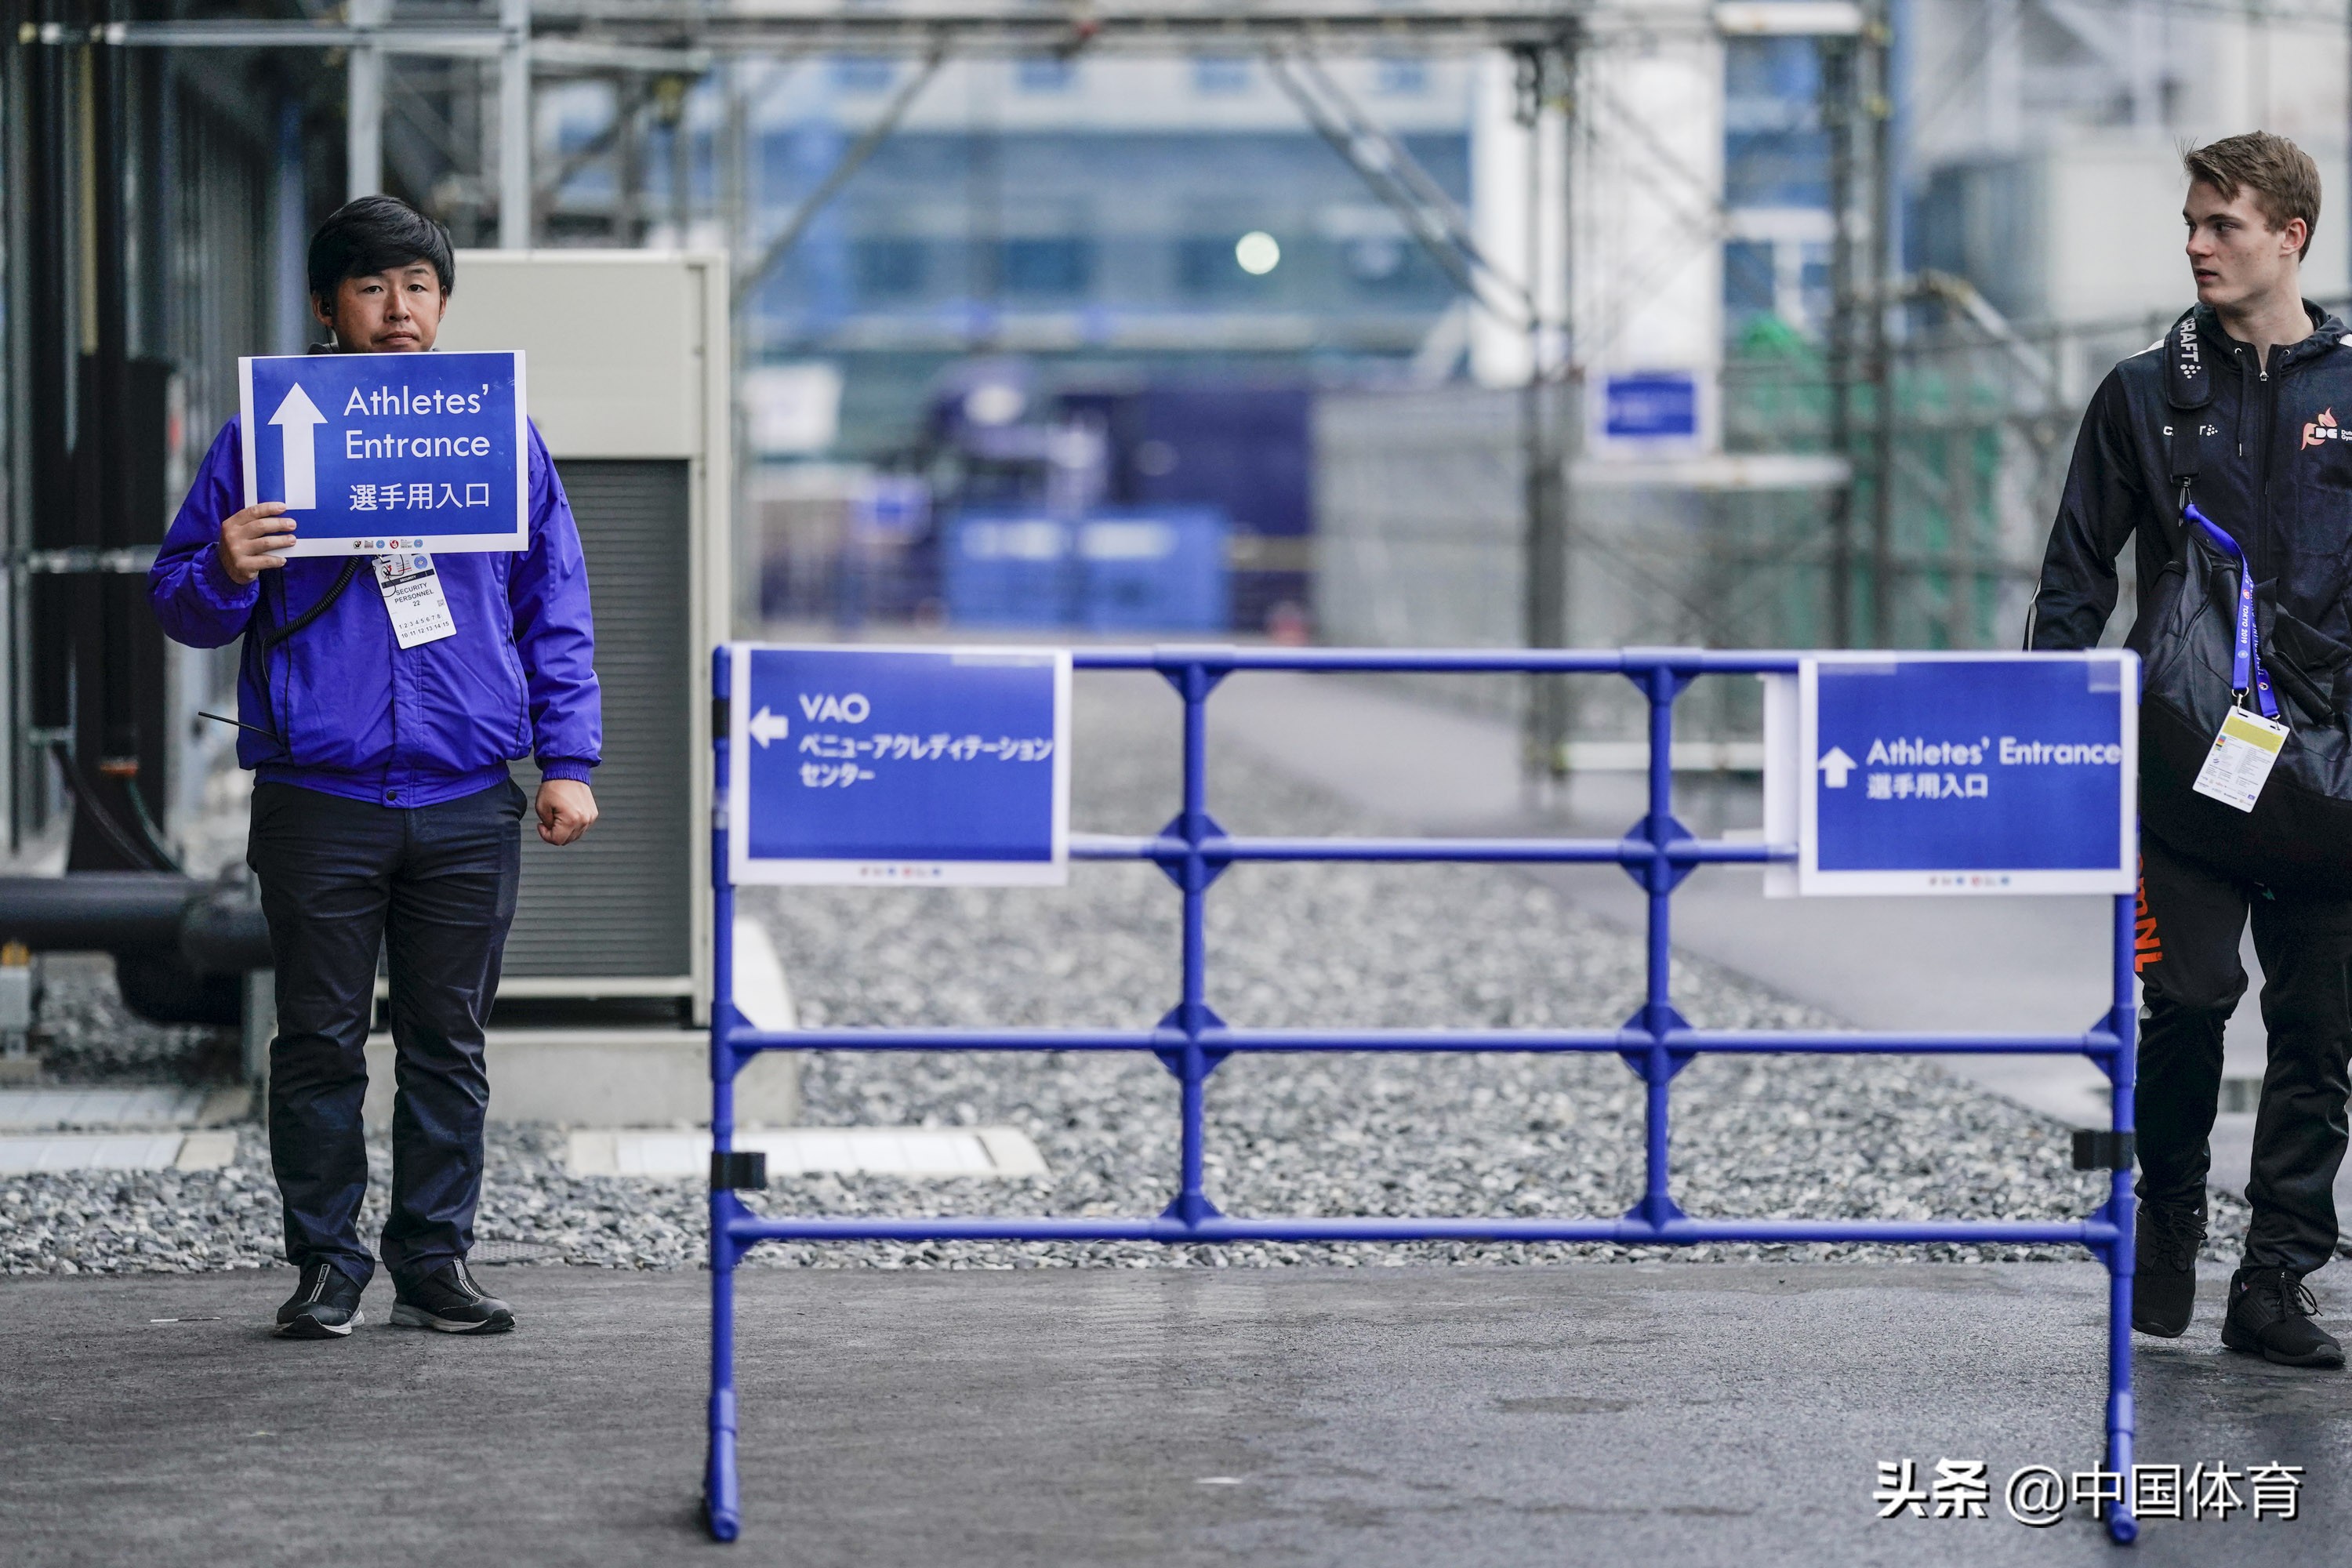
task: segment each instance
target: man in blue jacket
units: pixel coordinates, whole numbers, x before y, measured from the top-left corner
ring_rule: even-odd
[[[376,1262],[355,1227],[369,1175],[361,1117],[379,952],[390,961],[390,1026],[397,1054],[390,1206],[380,1251],[395,1287],[393,1323],[457,1332],[505,1332],[515,1323],[509,1308],[479,1289],[465,1267],[483,1173],[484,1030],[518,894],[520,816],[532,805],[542,841],[573,843],[597,818],[589,780],[600,758],[601,723],[589,591],[576,523],[536,428],[529,447],[530,536],[526,551],[443,554],[432,561],[455,630],[400,647],[376,573],[337,559],[285,556],[299,526],[280,502],[242,507],[239,424],[233,418],[214,442],[150,572],[150,597],[168,635],[195,647],[245,639],[238,691],[238,762],[256,772],[248,853],[271,933],[279,1026],[269,1053],[268,1127],[289,1260],[300,1269],[299,1287],[276,1315],[281,1336],[316,1340],[349,1334]],[[394,197],[354,200],[328,219],[308,248],[308,279],[315,314],[340,353],[430,352],[455,280],[450,242],[440,226]],[[535,755],[543,781],[532,804],[509,775],[509,761]]]

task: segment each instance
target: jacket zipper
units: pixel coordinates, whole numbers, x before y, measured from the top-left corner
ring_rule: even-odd
[[[2261,542],[2267,563],[2267,544],[2270,538],[2268,478],[2273,441],[2269,437],[2275,421],[2275,384],[2269,374],[2266,350],[2257,354],[2255,364],[2260,390],[2256,413],[2256,479],[2253,516],[2246,542],[2248,558],[2244,569],[2250,574],[2255,570],[2252,557],[2257,542]],[[2240,458],[2244,457],[2244,434],[2248,422],[2242,408],[2237,446]],[[2233,346],[2232,352],[2240,365],[2242,390],[2246,362],[2244,346]],[[2283,374],[2292,348],[2281,347],[2281,366]]]
[[[2259,364],[2262,406],[2258,434],[2256,530],[2252,542],[2258,542],[2263,555],[2263,564],[2274,574],[2277,567],[2268,559],[2273,534],[2270,513],[2269,474],[2275,439],[2277,383],[2269,374],[2267,363],[2268,350],[2263,352]],[[2278,349],[2282,381],[2293,351],[2291,345]],[[2254,571],[2251,548],[2246,571]]]

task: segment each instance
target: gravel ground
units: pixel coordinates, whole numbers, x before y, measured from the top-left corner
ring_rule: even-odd
[[[1233,1058],[1210,1080],[1206,1176],[1212,1197],[1234,1215],[1608,1215],[1627,1209],[1640,1194],[1642,1084],[1613,1057],[1318,1057]],[[1640,999],[1639,936],[1580,914],[1501,868],[1249,866],[1233,869],[1210,897],[1210,998],[1226,1019],[1255,1025],[1570,1026],[1622,1023]],[[1910,1058],[1702,1058],[1675,1081],[1676,1198],[1694,1215],[2034,1218],[2080,1215],[2100,1202],[2100,1179],[2071,1170],[2065,1129]],[[1148,1025],[1173,1003],[1176,895],[1156,869],[1081,865],[1061,890],[780,890],[746,896],[775,934],[805,1024]],[[1053,1175],[1021,1182],[942,1183],[825,1177],[781,1180],[760,1205],[771,1212],[1150,1215],[1167,1203],[1176,1160],[1174,1081],[1154,1060],[1101,1054],[825,1054],[810,1058],[803,1081],[806,1121],[821,1124],[1015,1125],[1037,1142]],[[0,1270],[26,1273],[252,1267],[278,1261],[277,1212],[260,1136],[246,1129],[236,1163],[223,1172],[0,1179]],[[1174,1248],[1127,1244],[865,1244],[761,1247],[754,1265],[882,1268],[1236,1266],[1787,1257],[2080,1258],[2074,1249],[1356,1244]],[[656,1268],[698,1262],[703,1195],[691,1184],[569,1177],[556,1129],[495,1128],[479,1233],[551,1261]],[[1155,681],[1091,677],[1081,682],[1074,820],[1087,829],[1139,832],[1172,815],[1176,704]],[[1381,827],[1230,750],[1213,760],[1211,801],[1234,831],[1326,833]],[[1695,1024],[1749,1027],[1818,1026],[1832,1021],[1708,964],[1677,961],[1675,998]],[[2216,1195],[2211,1257],[2231,1256],[2244,1226],[2243,1205]],[[84,1047],[110,1071],[126,1053]],[[375,1146],[379,1204],[389,1152]]]
[[[235,1082],[242,1069],[241,1043],[237,1030],[206,1026],[154,1025],[138,1016],[122,1005],[110,957],[102,954],[57,953],[43,955],[36,1047],[50,1080],[73,1083],[164,1083],[200,1087]]]

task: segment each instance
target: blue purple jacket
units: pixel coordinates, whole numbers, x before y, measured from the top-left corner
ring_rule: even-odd
[[[340,598],[317,619],[268,651],[266,703],[255,638],[247,638],[238,687],[238,761],[258,778],[395,807],[425,806],[475,793],[507,779],[509,761],[535,755],[544,777],[587,781],[601,757],[601,710],[588,582],[576,524],[542,440],[532,428],[529,458],[530,543],[525,552],[448,552],[434,558],[457,634],[400,650],[373,573],[364,563]],[[222,523],[243,506],[239,424],[233,417],[211,446],[149,574],[150,598],[167,635],[190,647],[221,647],[252,629],[279,627],[318,602],[342,571],[341,558],[297,557],[241,588],[225,572],[215,548]]]

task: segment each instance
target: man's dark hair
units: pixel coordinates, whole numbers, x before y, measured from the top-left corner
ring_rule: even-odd
[[[2306,257],[2321,208],[2321,179],[2315,163],[2300,147],[2285,138],[2257,131],[2226,138],[2184,153],[2184,169],[2191,183],[2208,184],[2226,201],[2235,200],[2242,190],[2249,190],[2273,233],[2298,217],[2306,225],[2306,236],[2297,258]]]
[[[445,295],[454,287],[454,259],[448,234],[441,225],[394,196],[375,195],[352,200],[329,216],[313,236],[306,256],[310,294],[331,307],[340,284],[344,279],[372,276],[421,261],[433,265]]]

